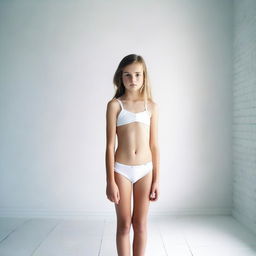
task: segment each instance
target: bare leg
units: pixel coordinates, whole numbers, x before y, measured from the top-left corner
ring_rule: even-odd
[[[117,219],[116,243],[117,248],[118,256],[130,256],[130,238],[131,216],[131,200],[132,184],[128,179],[124,177],[120,174],[116,172],[115,173],[115,180],[117,185],[119,189],[120,197],[119,204],[115,204]]]
[[[148,210],[150,202],[149,198],[152,181],[152,171],[145,176],[136,182],[133,186],[134,207],[132,219],[132,223],[134,232],[133,249],[133,256],[144,256],[145,254],[146,245],[147,239],[147,220]]]

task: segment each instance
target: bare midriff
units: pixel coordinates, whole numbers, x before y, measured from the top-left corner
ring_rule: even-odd
[[[118,125],[117,130],[118,146],[115,153],[115,161],[123,164],[132,165],[140,165],[152,161],[152,157],[149,143],[150,131],[150,126],[143,123],[137,122],[134,122],[119,126]]]

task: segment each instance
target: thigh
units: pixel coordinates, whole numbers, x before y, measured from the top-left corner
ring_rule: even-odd
[[[133,184],[133,198],[134,206],[132,219],[136,222],[138,221],[140,222],[147,219],[148,210],[150,202],[150,193],[152,181],[152,171],[149,172],[149,173],[139,180]]]
[[[120,199],[118,204],[115,204],[115,206],[117,217],[117,221],[126,221],[124,222],[130,221],[131,217],[131,198],[132,188],[132,184],[127,178],[116,172],[114,172],[115,178],[116,183],[119,189],[119,191]]]

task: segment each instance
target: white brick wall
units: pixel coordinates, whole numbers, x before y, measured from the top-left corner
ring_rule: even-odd
[[[233,124],[232,128],[233,144],[233,208],[232,213],[235,218],[256,233],[256,0],[234,0],[234,40],[233,51],[234,71],[233,75],[234,79],[233,86]]]

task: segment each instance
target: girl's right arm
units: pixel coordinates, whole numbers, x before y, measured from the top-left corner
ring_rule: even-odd
[[[107,184],[106,193],[109,200],[116,203],[117,204],[120,199],[118,186],[116,184],[114,177],[114,158],[115,150],[116,128],[116,119],[117,109],[118,105],[116,104],[115,100],[110,100],[107,105],[106,118],[106,153],[105,157],[106,171],[106,180]]]

